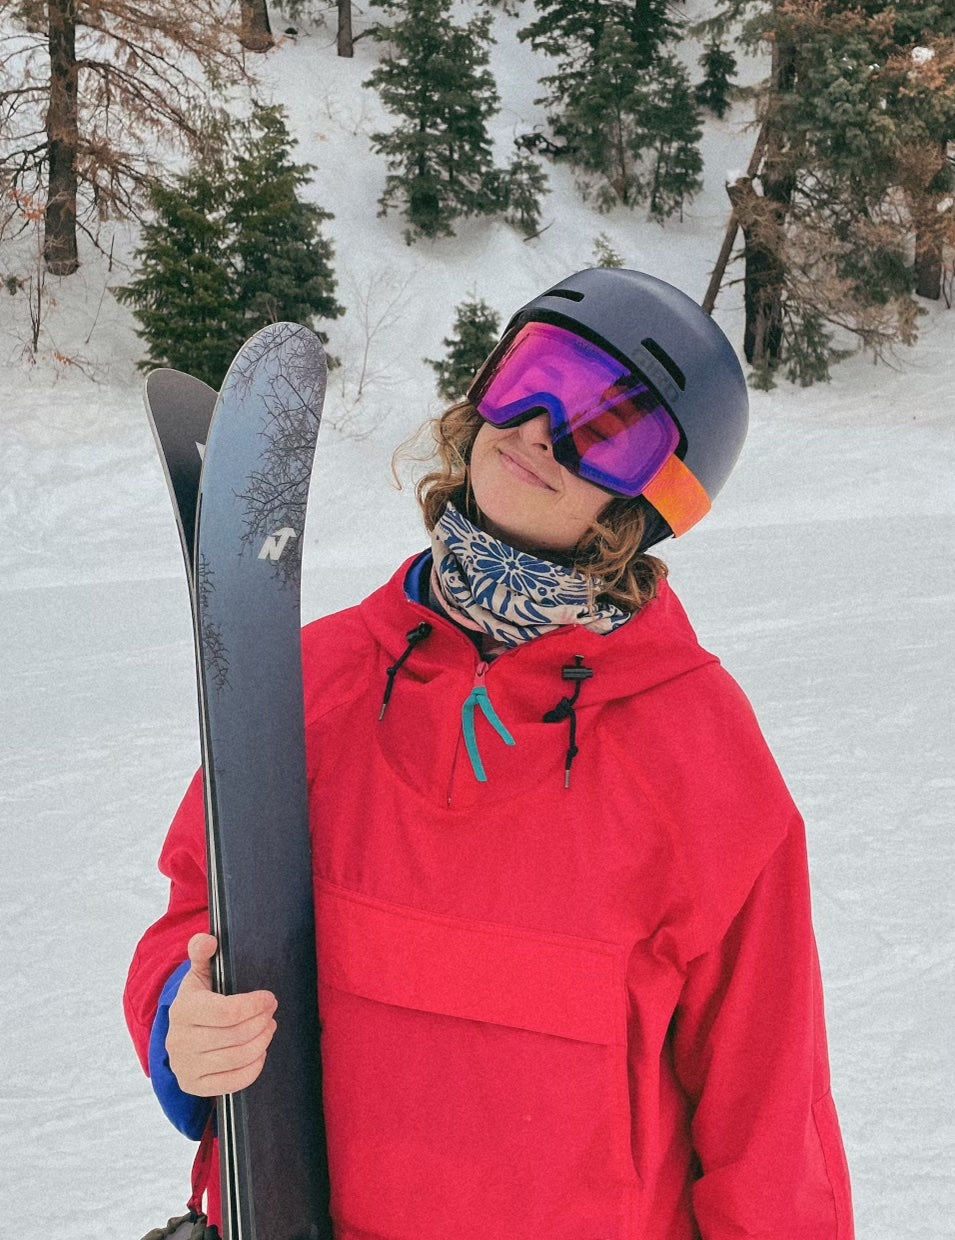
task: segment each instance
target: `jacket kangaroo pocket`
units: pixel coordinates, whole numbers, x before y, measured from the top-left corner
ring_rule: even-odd
[[[332,1184],[332,1211],[340,1226],[391,1240],[629,1240],[634,1235],[635,1177],[631,1158],[626,1052],[626,999],[623,950],[615,944],[438,916],[354,894],[324,883],[316,887],[325,1102]]]

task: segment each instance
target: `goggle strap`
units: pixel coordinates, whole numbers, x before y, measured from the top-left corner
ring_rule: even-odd
[[[711,510],[711,500],[700,482],[684,463],[673,453],[661,469],[641,493],[665,519],[673,532],[674,536],[680,536],[702,519]]]

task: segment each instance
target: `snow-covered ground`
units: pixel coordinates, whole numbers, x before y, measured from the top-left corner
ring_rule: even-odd
[[[78,275],[58,283],[40,365],[24,364],[15,304],[0,307],[0,626],[0,898],[2,902],[0,1009],[0,1221],[20,1239],[136,1237],[184,1206],[192,1148],[163,1121],[126,1039],[119,999],[137,936],[162,910],[165,891],[154,866],[165,829],[198,756],[191,640],[178,543],[140,399],[130,318],[102,289],[119,280],[90,257]],[[953,887],[955,635],[955,313],[936,306],[923,322],[921,343],[887,368],[857,358],[838,368],[830,385],[753,394],[753,429],[741,463],[711,519],[666,551],[673,582],[702,635],[746,688],[808,823],[818,937],[826,981],[833,1078],[853,1177],[859,1240],[942,1240],[953,1235]],[[466,222],[453,240],[406,248],[399,218],[374,218],[385,169],[367,150],[367,134],[383,123],[375,97],[360,87],[377,51],[365,40],[352,64],[336,60],[328,30],[274,52],[265,63],[266,91],[288,104],[303,158],[316,164],[316,199],[336,213],[330,228],[348,316],[332,326],[332,349],[339,357],[313,490],[305,569],[305,615],[313,617],[359,599],[423,541],[413,498],[389,484],[393,446],[436,406],[425,356],[438,357],[456,304],[474,292],[507,313],[560,274],[590,263],[595,235],[604,231],[624,258],[701,296],[725,220],[722,171],[745,163],[749,137],[728,121],[707,130],[707,191],[665,230],[624,211],[596,217],[575,197],[568,173],[552,170],[544,236],[529,245],[503,224]],[[507,32],[494,52],[505,107],[497,128],[503,154],[518,122],[534,121],[537,63]],[[373,372],[361,404],[354,403],[365,333],[357,307],[368,298],[386,320],[372,342]],[[724,293],[717,315],[735,341],[741,332],[735,294]],[[81,360],[96,382],[52,358],[53,349]]]

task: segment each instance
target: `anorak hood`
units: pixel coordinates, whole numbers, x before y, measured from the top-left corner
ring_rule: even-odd
[[[600,635],[575,625],[525,643],[495,658],[492,667],[519,666],[521,678],[538,685],[560,686],[560,672],[570,653],[581,654],[596,674],[586,696],[591,706],[641,693],[718,659],[702,648],[679,600],[664,579],[656,597],[614,634]],[[432,624],[433,630],[408,659],[406,670],[423,683],[442,675],[449,665],[461,662],[462,650],[470,647],[475,668],[482,658],[469,639],[450,619],[410,599],[405,586],[409,571],[417,558],[413,557],[381,588],[364,601],[358,609],[369,630],[394,662],[406,651],[408,631],[423,619]]]
[[[372,677],[380,704],[384,700],[390,669],[406,656],[393,677],[395,685],[380,725],[384,748],[397,773],[418,789],[428,779],[430,797],[461,808],[480,798],[506,798],[545,779],[563,782],[571,739],[584,755],[593,725],[603,712],[636,697],[655,694],[668,684],[718,661],[702,649],[679,601],[664,581],[657,598],[614,633],[603,636],[575,626],[533,639],[485,663],[469,638],[451,620],[410,599],[405,586],[412,559],[384,586],[357,609],[380,651]],[[578,686],[564,676],[564,669],[581,666],[593,673],[582,684],[575,704],[574,737],[566,707],[552,723],[544,721]],[[465,703],[472,701],[473,747],[468,744]],[[423,623],[431,627],[427,635],[409,643],[409,635]],[[481,689],[487,705],[474,712],[474,690]],[[424,746],[433,747],[433,762],[421,763]],[[487,774],[483,782],[475,767]]]

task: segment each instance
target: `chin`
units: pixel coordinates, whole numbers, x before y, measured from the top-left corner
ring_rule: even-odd
[[[565,558],[572,552],[574,544],[566,548],[552,545],[546,535],[535,536],[532,532],[518,530],[505,519],[499,522],[479,509],[479,519],[477,523],[483,530],[504,544],[516,549],[543,559]]]

